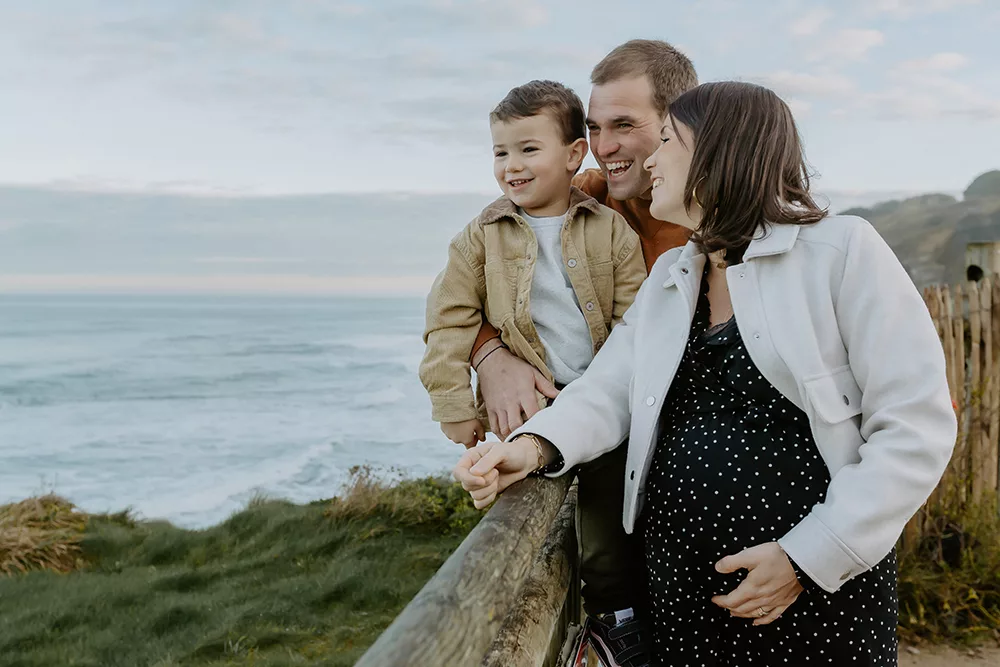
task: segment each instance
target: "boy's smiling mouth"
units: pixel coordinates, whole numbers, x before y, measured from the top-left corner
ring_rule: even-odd
[[[517,189],[529,183],[534,180],[533,178],[531,179],[517,179],[511,180],[507,182],[509,186],[513,189]]]

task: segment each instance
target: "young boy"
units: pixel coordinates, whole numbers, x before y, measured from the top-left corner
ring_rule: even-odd
[[[646,273],[638,238],[621,215],[600,204],[570,184],[588,151],[583,103],[572,90],[552,81],[533,81],[511,90],[490,114],[495,177],[503,193],[451,241],[447,265],[435,281],[427,300],[425,341],[426,351],[418,373],[431,398],[432,416],[449,439],[470,448],[485,439],[487,421],[479,394],[473,396],[468,356],[484,319],[495,327],[504,346],[537,369],[559,388],[580,377],[631,303]],[[548,400],[538,393],[540,408]]]

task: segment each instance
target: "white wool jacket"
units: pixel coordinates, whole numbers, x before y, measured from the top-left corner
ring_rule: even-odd
[[[924,302],[890,248],[866,220],[852,216],[831,216],[809,226],[764,225],[745,253],[743,262],[726,270],[736,322],[751,359],[767,381],[807,414],[816,445],[832,477],[824,500],[777,542],[800,568],[822,588],[832,593],[848,580],[874,567],[890,552],[906,524],[938,483],[953,450],[958,425],[947,387],[943,350]],[[643,504],[646,480],[656,444],[660,412],[686,346],[707,258],[691,243],[663,254],[656,262],[633,303],[583,376],[565,388],[550,408],[541,411],[510,436],[532,432],[553,442],[567,462],[557,476],[628,441],[623,525],[631,533]]]

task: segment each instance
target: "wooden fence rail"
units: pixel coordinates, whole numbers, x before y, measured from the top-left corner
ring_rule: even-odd
[[[572,476],[566,475],[553,480],[529,477],[506,491],[451,556],[362,657],[355,667],[473,667],[554,667],[570,625],[579,621],[580,606],[575,528],[576,490],[570,488]]]

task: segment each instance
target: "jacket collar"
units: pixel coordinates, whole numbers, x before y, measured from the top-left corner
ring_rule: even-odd
[[[782,254],[791,250],[797,239],[801,226],[792,224],[775,225],[767,223],[763,226],[761,234],[753,239],[744,254],[744,261],[759,257]],[[663,284],[664,289],[674,285],[679,281],[678,271],[683,275],[691,275],[699,279],[704,268],[705,256],[694,242],[689,241],[684,247],[676,262],[670,267],[670,275]]]
[[[764,223],[761,234],[753,239],[749,245],[744,255],[744,260],[767,256],[782,254],[792,249],[800,232],[801,226],[794,224],[776,224]]]
[[[504,219],[514,219],[518,214],[517,207],[507,196],[502,196],[485,208],[481,216],[481,223],[485,225],[497,222]],[[598,214],[600,205],[597,201],[573,185],[570,192],[570,204],[566,216],[566,220],[573,220],[581,209],[585,209]]]

